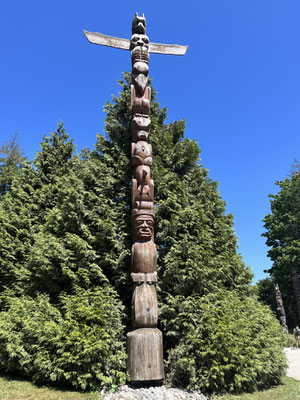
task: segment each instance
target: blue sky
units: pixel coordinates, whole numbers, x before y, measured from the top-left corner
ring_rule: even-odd
[[[141,1],[80,1],[54,0],[50,2],[1,0],[0,46],[1,52],[0,75],[0,145],[17,130],[21,145],[30,159],[38,149],[43,135],[56,129],[57,122],[64,121],[66,129],[77,145],[77,149],[94,146],[96,132],[102,132],[104,123],[103,104],[119,91],[117,83],[123,71],[131,69],[129,52],[89,44],[83,34],[82,29],[130,39],[132,20],[135,12],[144,13],[147,19],[147,33],[151,41],[189,45],[187,53],[184,57],[154,55],[150,56],[150,71],[160,104],[168,108],[168,122],[182,118],[186,119],[186,136],[197,141],[202,151],[201,159],[211,178],[218,181],[221,195],[227,204],[227,212],[234,213],[235,229],[239,239],[240,251],[246,263],[252,267],[256,280],[264,277],[263,270],[270,267],[264,238],[260,236],[263,231],[262,219],[270,210],[268,194],[277,192],[276,180],[285,179],[294,158],[300,159],[300,48],[299,0],[249,0],[147,1],[143,7]]]

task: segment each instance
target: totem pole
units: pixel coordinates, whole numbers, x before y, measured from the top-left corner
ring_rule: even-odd
[[[132,301],[132,324],[135,329],[127,334],[127,348],[128,356],[127,367],[132,382],[145,381],[158,381],[164,378],[163,366],[163,356],[162,333],[156,328],[158,320],[158,310],[156,290],[157,275],[156,271],[157,253],[154,241],[154,183],[151,178],[152,148],[148,141],[151,121],[150,116],[151,89],[148,85],[149,40],[146,34],[146,23],[145,18],[136,15],[132,23],[131,56],[132,61],[131,86],[132,143],[131,150],[131,160],[133,168],[132,191],[132,237],[133,241],[131,259],[131,275],[134,286]]]
[[[139,384],[148,383],[154,384],[162,381],[164,377],[163,362],[163,343],[161,330],[157,329],[158,317],[158,309],[156,289],[157,277],[156,267],[157,259],[157,253],[154,241],[154,183],[151,177],[152,155],[152,147],[149,140],[151,122],[150,117],[151,89],[148,85],[149,67],[149,53],[184,55],[188,46],[150,43],[146,31],[146,20],[143,14],[142,18],[136,13],[132,25],[132,36],[130,40],[84,31],[87,38],[91,43],[124,49],[131,51],[132,70],[131,75],[131,107],[132,129],[131,160],[133,169],[131,211],[132,223],[131,276],[133,283],[133,293],[131,306],[133,330],[127,334],[127,368],[132,384]]]
[[[281,293],[278,284],[275,284],[276,303],[277,305],[277,315],[279,319],[280,323],[283,327],[286,333],[288,333],[288,328],[286,322],[286,316],[284,307]]]

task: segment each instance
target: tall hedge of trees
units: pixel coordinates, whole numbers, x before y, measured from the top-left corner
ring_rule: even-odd
[[[298,164],[293,170],[291,176],[282,181],[276,182],[280,189],[277,195],[270,195],[271,211],[264,219],[264,225],[266,232],[262,235],[266,237],[266,244],[270,247],[268,254],[273,263],[271,268],[266,272],[269,272],[271,281],[278,284],[282,293],[283,301],[287,315],[287,321],[290,329],[300,322],[300,169]],[[262,297],[265,292],[262,287],[260,291]]]
[[[130,147],[131,138],[129,77],[127,73],[121,82],[122,92],[104,107],[107,114],[104,135],[98,134],[95,149],[86,149],[79,155],[74,153],[74,145],[60,123],[57,131],[44,138],[33,164],[27,162],[19,169],[8,190],[0,199],[0,367],[2,371],[15,372],[39,382],[52,382],[84,389],[116,386],[125,381],[125,331],[130,328],[130,257],[131,237],[130,214]],[[166,379],[170,385],[210,392],[257,390],[279,382],[286,368],[286,361],[282,351],[285,339],[281,328],[269,309],[257,302],[250,285],[252,275],[237,252],[237,239],[233,229],[233,216],[225,214],[225,205],[217,190],[217,183],[210,180],[208,172],[199,161],[200,150],[196,142],[184,137],[185,127],[184,121],[165,124],[166,110],[159,107],[153,90],[151,117],[152,124],[151,135],[154,157],[153,176],[155,181],[156,221],[156,240],[159,256],[158,267],[159,281],[160,327],[164,334]]]

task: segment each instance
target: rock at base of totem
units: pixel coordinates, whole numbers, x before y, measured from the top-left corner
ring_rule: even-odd
[[[158,381],[164,379],[163,360],[163,344],[161,331],[156,328],[141,328],[128,333],[127,336],[127,351],[128,355],[127,364],[127,371],[129,372],[130,380],[133,382],[137,382]]]

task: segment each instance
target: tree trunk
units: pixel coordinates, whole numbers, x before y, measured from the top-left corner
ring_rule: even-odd
[[[298,313],[298,317],[300,320],[300,281],[297,270],[296,268],[292,268],[291,273],[292,282],[294,291],[297,308]]]

